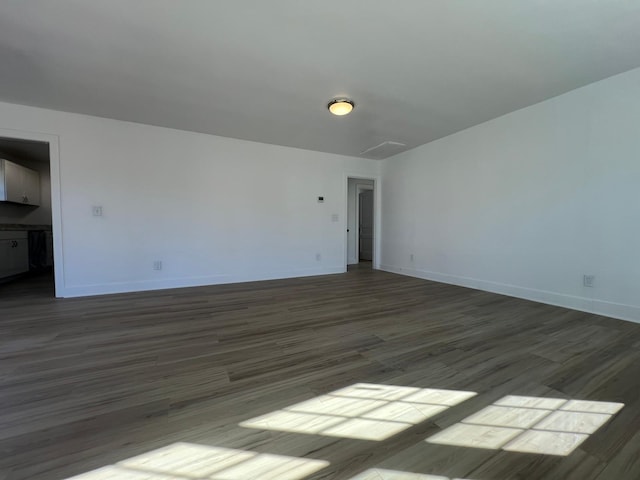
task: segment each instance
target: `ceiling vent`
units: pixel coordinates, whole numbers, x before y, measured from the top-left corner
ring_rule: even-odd
[[[360,155],[371,159],[384,159],[399,153],[406,149],[406,144],[401,143],[392,141],[385,141],[385,142],[365,150],[360,153]]]

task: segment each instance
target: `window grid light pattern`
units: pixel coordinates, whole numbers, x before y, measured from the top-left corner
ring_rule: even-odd
[[[491,405],[427,439],[429,443],[450,445],[475,448],[500,449],[507,451],[564,456],[568,455],[614,416],[625,405],[621,403],[520,396],[509,395]]]
[[[329,462],[321,460],[276,455],[187,443],[177,443],[104,467],[66,480],[300,480],[328,466]]]
[[[349,480],[465,480],[457,477],[454,478],[437,475],[433,475],[392,470],[377,468],[373,468],[365,471]]]
[[[241,423],[241,427],[367,440],[380,441],[390,437],[476,395],[475,392],[374,384],[359,383]]]

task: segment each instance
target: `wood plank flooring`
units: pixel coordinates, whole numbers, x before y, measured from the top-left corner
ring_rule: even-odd
[[[474,290],[364,269],[339,275],[73,299],[54,299],[47,277],[0,285],[0,480],[61,480],[178,442],[326,461],[330,465],[304,478],[347,480],[373,469],[471,479],[620,480],[640,478],[640,325]],[[386,439],[377,441],[298,432],[239,427],[240,423],[362,381],[370,384],[471,391],[478,394]],[[427,439],[508,395],[528,396],[624,403],[625,407],[567,456],[547,455],[429,443]],[[181,476],[174,472],[176,480],[217,477]],[[385,478],[380,472],[369,478]]]

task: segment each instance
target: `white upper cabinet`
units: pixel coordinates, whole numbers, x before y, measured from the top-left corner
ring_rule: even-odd
[[[39,206],[40,202],[40,177],[38,172],[22,166],[8,160],[0,159],[0,201],[10,202],[35,206]]]

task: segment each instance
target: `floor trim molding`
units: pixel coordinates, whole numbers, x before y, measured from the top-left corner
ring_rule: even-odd
[[[224,284],[271,280],[301,277],[316,276],[345,273],[345,267],[328,267],[319,269],[305,269],[274,272],[261,272],[249,274],[226,274],[207,276],[188,277],[153,280],[145,280],[129,282],[118,282],[99,284],[67,286],[61,296],[67,298],[98,295],[147,291],[215,285]]]
[[[392,273],[444,283],[466,287],[514,297],[591,313],[628,321],[640,324],[640,307],[583,297],[569,295],[496,282],[429,271],[382,264],[379,269]]]

